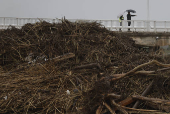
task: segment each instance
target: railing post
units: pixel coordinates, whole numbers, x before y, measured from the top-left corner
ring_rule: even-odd
[[[113,29],[113,24],[111,19],[111,32]]]
[[[5,17],[4,20],[4,28],[6,28],[5,23]]]
[[[132,29],[134,32],[134,19],[132,22]]]
[[[147,20],[147,32],[151,31],[150,30],[150,22],[151,21]]]
[[[53,19],[53,23],[55,23],[55,19]]]
[[[18,24],[18,18],[16,18],[17,23],[17,27],[19,27]]]
[[[154,21],[154,32],[156,32],[156,21]]]
[[[124,28],[124,22],[126,21],[122,20],[122,25],[121,29],[123,32]]]
[[[164,21],[165,31],[167,27],[166,26],[166,21]]]
[[[145,21],[141,21],[143,22],[144,29],[143,27],[143,32],[147,31],[146,30],[146,22]]]

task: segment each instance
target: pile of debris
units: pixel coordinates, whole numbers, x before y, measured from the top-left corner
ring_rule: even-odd
[[[156,54],[151,52],[150,53],[140,50],[133,40],[128,36],[122,33],[118,33],[108,30],[100,24],[95,22],[83,22],[79,23],[63,20],[59,23],[49,23],[44,21],[33,24],[26,24],[20,29],[11,26],[6,30],[0,32],[0,58],[1,62],[0,87],[0,113],[57,113],[93,114],[116,113],[157,113],[170,112],[169,90],[170,82],[169,78],[170,60],[168,59],[162,58]]]

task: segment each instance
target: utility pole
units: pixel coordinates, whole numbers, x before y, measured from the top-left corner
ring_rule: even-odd
[[[147,0],[147,20],[149,20],[149,0]]]

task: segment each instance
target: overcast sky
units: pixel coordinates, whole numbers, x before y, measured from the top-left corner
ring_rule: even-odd
[[[147,18],[147,0],[0,0],[1,1],[0,6],[0,17],[16,17],[37,18],[60,18],[64,16],[68,19],[94,19],[94,20],[98,19],[115,20],[117,19],[117,15],[124,10],[129,9],[133,9],[137,11],[136,15],[138,16],[131,18],[134,20],[146,20]],[[170,17],[169,13],[170,9],[170,0],[150,0],[150,20],[159,20],[166,21],[164,20],[170,21]],[[126,13],[125,15],[124,14],[126,20]]]

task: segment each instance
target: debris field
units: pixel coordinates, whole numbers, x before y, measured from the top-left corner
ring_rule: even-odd
[[[28,114],[33,113],[38,114],[131,114],[140,113],[161,114],[170,112],[170,93],[169,89],[170,85],[170,59],[167,57],[162,58],[159,53],[154,50],[149,52],[140,49],[138,45],[126,34],[108,30],[98,22],[71,22],[63,18],[60,23],[50,23],[43,21],[32,24],[28,23],[20,28],[9,26],[8,29],[0,31],[0,113],[7,114]]]

